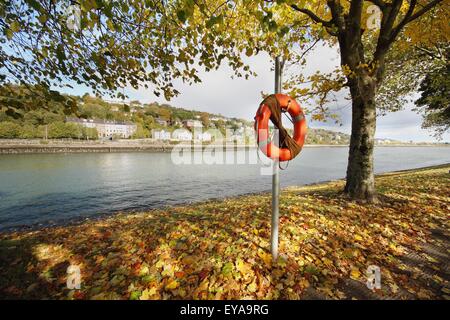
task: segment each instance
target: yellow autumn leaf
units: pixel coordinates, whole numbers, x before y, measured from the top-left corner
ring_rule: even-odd
[[[417,294],[418,298],[421,299],[430,299],[432,295],[431,291],[427,290],[428,289],[421,288]]]
[[[155,287],[151,287],[153,288],[146,289],[143,291],[139,299],[142,300],[149,300],[151,296],[155,295],[156,293],[156,289]]]
[[[393,294],[396,294],[397,293],[399,288],[395,283],[393,283],[389,284],[389,285]]]
[[[264,262],[267,266],[271,266],[272,262],[272,257],[270,253],[267,253],[261,250],[259,252],[258,250],[258,255]]]
[[[185,256],[182,260],[183,263],[189,265],[195,262],[195,258],[192,256]]]
[[[253,280],[253,282],[247,286],[247,290],[250,292],[252,292],[252,293],[256,291],[257,287],[256,288],[256,284]]]
[[[163,271],[161,273],[162,276],[171,277],[175,276],[174,275],[174,270],[172,265],[168,264],[163,267]]]
[[[444,287],[440,290],[447,294],[450,294],[450,289],[445,287]]]
[[[141,267],[139,273],[140,276],[143,276],[149,273],[149,270],[148,266],[145,265]]]
[[[241,259],[238,258],[236,262],[236,269],[244,276],[248,275],[249,274],[253,274],[253,271],[250,265]]]
[[[305,278],[301,278],[303,279],[300,279],[299,284],[302,288],[308,288],[310,285],[309,281]]]
[[[200,283],[200,284],[197,289],[198,291],[202,291],[207,290],[209,285],[209,281],[206,279],[204,280]]]
[[[171,290],[176,289],[179,285],[178,281],[176,280],[171,280],[165,287],[166,290]]]
[[[361,271],[360,273],[359,269],[355,268],[354,267],[351,271],[350,275],[352,279],[359,279],[361,275]]]

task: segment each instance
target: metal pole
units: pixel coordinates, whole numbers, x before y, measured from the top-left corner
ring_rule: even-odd
[[[279,160],[274,158],[273,163],[272,192],[272,212],[271,235],[271,246],[272,260],[277,262],[278,258],[278,243],[279,235],[278,237],[279,221],[279,195],[280,191],[279,178]],[[275,93],[281,93],[282,73],[283,62],[280,56],[277,56],[275,60]],[[279,140],[279,135],[275,133],[274,137]],[[279,145],[278,141],[276,141],[276,145]]]

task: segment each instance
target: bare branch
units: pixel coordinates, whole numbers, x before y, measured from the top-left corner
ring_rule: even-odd
[[[315,46],[319,41],[321,39],[316,39],[313,44],[306,49],[301,55],[298,60],[299,60],[299,61],[303,59],[306,54],[315,47]]]

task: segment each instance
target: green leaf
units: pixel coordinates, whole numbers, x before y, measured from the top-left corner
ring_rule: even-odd
[[[44,14],[42,15],[40,15],[38,19],[43,25],[48,19],[48,16]]]
[[[177,13],[176,13],[179,20],[179,21],[183,23],[186,22],[187,18],[187,12],[183,9],[179,10],[178,9]]]
[[[276,30],[277,28],[277,23],[273,20],[272,19],[269,23],[268,28],[269,26],[269,31],[273,31],[272,32]]]
[[[110,19],[107,20],[107,24],[108,28],[112,31],[115,31],[115,29],[113,21]]]
[[[281,36],[281,37],[285,35],[289,32],[290,28],[286,26],[282,27],[278,32],[279,36]]]
[[[207,28],[210,28],[216,24],[218,24],[222,22],[223,20],[223,15],[218,15],[220,16],[212,16],[205,24]]]
[[[58,59],[61,63],[64,62],[64,61],[66,57],[64,51],[64,49],[62,45],[59,45],[57,46],[56,55]]]
[[[130,295],[130,300],[139,300],[140,297],[142,293],[141,291],[133,291]]]
[[[98,7],[97,2],[94,0],[86,0],[81,2],[81,8],[85,11],[90,11],[92,9],[97,9]]]
[[[17,21],[13,21],[10,25],[10,28],[14,33],[20,31],[20,25]]]
[[[36,11],[40,11],[42,7],[41,6],[39,2],[35,0],[29,0],[28,2],[30,6],[36,10]]]
[[[6,29],[5,32],[7,39],[10,40],[12,39],[14,34],[11,29]]]
[[[226,276],[230,275],[233,270],[233,263],[229,262],[225,264],[222,269],[222,273],[225,277]]]

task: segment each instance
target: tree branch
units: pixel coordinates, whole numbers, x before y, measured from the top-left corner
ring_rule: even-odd
[[[367,0],[367,1],[372,3],[376,5],[380,8],[383,9],[385,6],[386,8],[386,3],[384,1],[380,0]]]
[[[319,17],[311,11],[307,9],[298,7],[297,5],[293,4],[292,3],[291,8],[293,8],[295,10],[305,14],[309,16],[314,22],[319,23],[327,27],[332,27],[333,24],[332,21],[333,20],[327,21]]]
[[[310,50],[312,50],[319,41],[321,39],[316,39],[313,44],[309,47],[303,52],[298,60],[300,61]]]
[[[413,14],[414,10],[416,6],[417,0],[411,0],[411,2],[407,12],[402,20],[402,21],[399,22],[397,26],[393,27],[391,36],[390,37],[390,41],[394,41],[397,36],[405,25],[420,17],[430,10],[438,4],[444,0],[434,0],[428,3],[415,13]]]
[[[330,9],[332,15],[332,19],[333,23],[337,26],[338,30],[339,33],[343,32],[345,28],[345,23],[344,18],[342,14],[342,7],[333,0],[327,0],[327,4]]]
[[[393,28],[393,26],[401,8],[402,0],[393,0],[393,2],[386,6],[382,11],[383,14],[381,24],[380,30],[378,38],[377,45],[374,55],[374,60],[379,60],[387,51],[392,43],[391,37]]]
[[[394,26],[396,20],[399,14],[402,0],[394,0],[392,3],[387,5],[383,10],[383,17],[377,45],[371,65],[372,63],[380,64],[376,72],[378,79],[381,79],[383,72],[384,59],[387,52],[405,25],[418,18],[430,10],[443,0],[434,0],[429,2],[414,14],[417,3],[417,0],[410,0],[408,9],[404,16],[398,24]]]
[[[422,9],[418,11],[409,18],[407,22],[408,23],[418,18],[424,14],[438,4],[444,0],[435,0],[433,1],[432,1],[423,7]]]
[[[362,0],[353,0],[350,5],[348,21],[349,21],[353,32],[355,33],[355,36],[360,37],[361,27],[361,21],[363,2]]]

